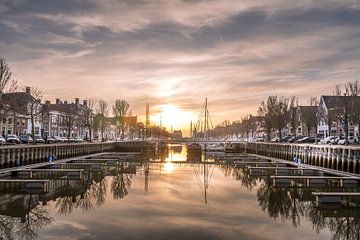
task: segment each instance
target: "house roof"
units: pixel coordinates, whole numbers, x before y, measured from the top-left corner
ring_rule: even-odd
[[[318,106],[300,106],[299,107],[298,106],[299,112],[301,116],[301,118],[310,118],[315,117],[317,112]]]
[[[326,106],[327,109],[331,109],[336,108],[343,107],[345,101],[354,102],[357,104],[360,104],[360,96],[321,96],[322,101],[323,101]]]
[[[72,103],[68,104],[62,103],[58,103],[60,104],[45,104],[43,105],[43,109],[46,111],[55,111],[70,114],[79,114],[83,109],[87,107],[85,105]]]
[[[28,105],[30,101],[34,101],[36,99],[35,98],[26,92],[14,92],[12,93],[4,93],[2,96],[2,100],[6,103],[10,105],[13,111],[22,114],[28,114]]]

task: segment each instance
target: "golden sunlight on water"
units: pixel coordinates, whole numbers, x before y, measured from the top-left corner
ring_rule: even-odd
[[[164,162],[163,170],[168,173],[170,173],[174,171],[175,170],[175,166],[174,163],[170,162],[166,162],[165,164]]]

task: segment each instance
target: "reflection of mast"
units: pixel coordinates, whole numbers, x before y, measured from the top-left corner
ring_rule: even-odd
[[[207,192],[210,185],[210,184],[214,169],[214,166],[211,164],[206,164],[207,160],[206,153],[205,154],[205,158],[203,164],[194,164],[193,167],[199,186],[204,199],[204,203],[207,204],[208,200],[208,192]],[[203,177],[203,179],[200,178]],[[211,168],[210,170],[208,169]],[[210,176],[209,174],[210,172]]]
[[[148,192],[149,180],[149,163],[145,163],[145,191]]]

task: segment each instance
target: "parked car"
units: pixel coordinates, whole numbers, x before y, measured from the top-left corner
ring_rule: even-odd
[[[0,135],[0,143],[2,146],[5,142],[6,144],[6,141],[4,137]]]
[[[47,136],[46,141],[47,144],[52,144],[56,142],[54,138],[51,136]]]
[[[329,136],[325,138],[320,140],[320,143],[323,144],[332,144],[332,141],[334,141],[336,137],[334,136]]]
[[[81,138],[77,137],[74,139],[74,142],[79,143],[81,143],[85,141]]]
[[[352,136],[348,138],[348,144],[356,144],[358,143],[358,139],[359,138],[355,137]],[[346,140],[347,139],[343,138],[339,140],[338,143],[340,145],[344,145],[346,144]]]
[[[21,142],[18,136],[17,135],[13,135],[11,134],[7,136],[6,140],[9,144],[10,143],[20,144]]]
[[[33,140],[31,136],[27,134],[23,134],[19,136],[19,138],[21,142],[22,143],[24,144],[33,143]]]
[[[271,139],[270,142],[280,142],[280,141],[279,137],[275,137]]]
[[[299,143],[316,143],[316,140],[314,136],[308,136],[303,138],[302,138],[297,141]]]
[[[338,136],[334,138],[331,142],[331,144],[336,144],[334,145],[339,144],[337,143],[345,138],[342,136]]]
[[[52,137],[55,141],[55,143],[61,143],[65,141],[61,138],[62,137],[57,136],[52,136]]]
[[[286,136],[282,138],[281,142],[285,142],[284,143],[289,141],[289,139],[290,139],[294,136]]]
[[[289,138],[287,142],[291,143],[295,143],[300,139],[304,138],[306,136],[299,135],[297,136],[293,136],[290,138]]]
[[[45,142],[45,141],[41,136],[37,135],[35,136],[34,137],[34,141],[35,143],[44,144]]]

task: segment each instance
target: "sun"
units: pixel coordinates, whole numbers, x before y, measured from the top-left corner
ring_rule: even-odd
[[[163,127],[165,127],[169,129],[172,127],[174,129],[181,129],[188,128],[190,124],[190,121],[194,120],[193,119],[193,113],[184,110],[175,105],[171,104],[167,104],[163,105],[159,105],[158,108],[159,109],[158,114],[152,116],[151,119],[152,122],[161,122]]]

